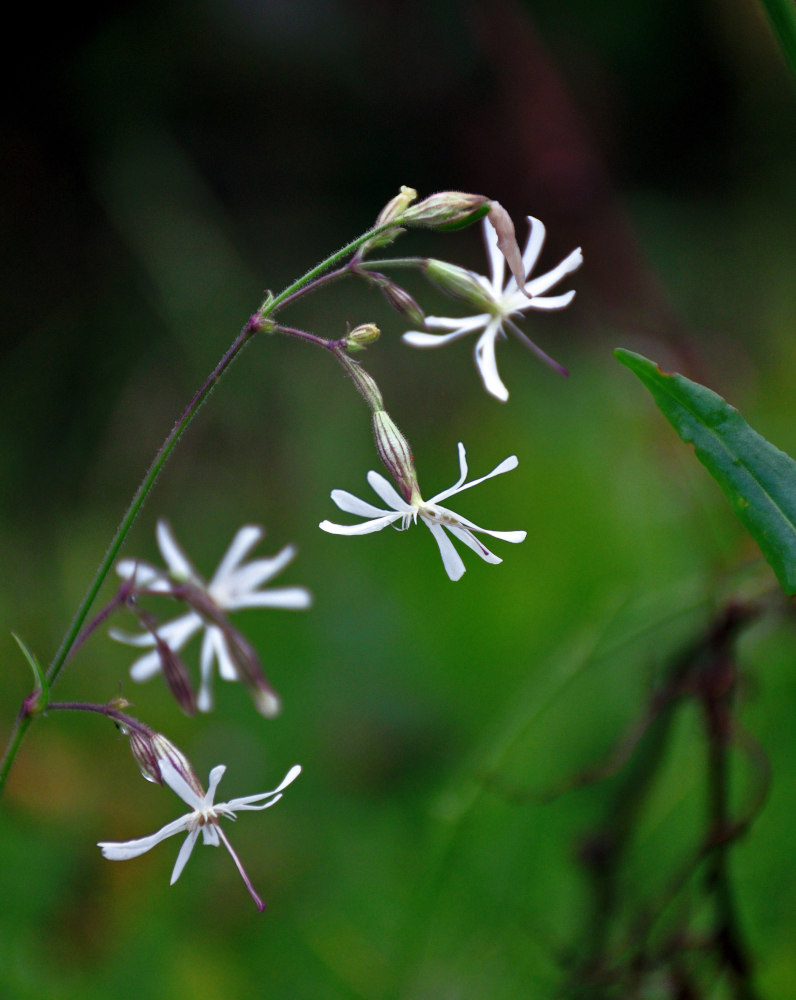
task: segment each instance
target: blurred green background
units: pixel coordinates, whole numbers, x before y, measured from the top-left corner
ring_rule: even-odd
[[[452,585],[425,530],[340,539],[317,531],[336,486],[367,497],[366,471],[377,466],[365,407],[331,360],[298,343],[261,336],[244,353],[186,435],[129,538],[125,553],[155,560],[154,523],[162,515],[208,576],[241,523],[266,525],[265,554],[295,541],[301,553],[281,580],[311,587],[316,605],[310,613],[243,613],[235,620],[257,647],[286,708],[274,722],[256,717],[241,687],[216,683],[217,712],[194,720],[180,717],[159,681],[137,687],[125,676],[131,653],[97,634],[62,677],[57,697],[105,701],[123,690],[138,717],[171,736],[204,776],[215,763],[228,764],[221,799],[271,788],[296,760],[306,771],[274,811],[244,816],[229,833],[269,909],[258,917],[228,857],[198,848],[177,886],[168,888],[176,840],[124,865],[103,861],[95,842],[146,835],[180,813],[176,797],[140,780],[126,745],[102,719],[56,713],[34,725],[14,769],[0,817],[0,994],[16,998],[492,998],[623,995],[606,989],[577,993],[568,976],[588,948],[594,901],[577,848],[610,804],[610,781],[546,800],[547,793],[597,765],[645,709],[651,679],[706,622],[755,553],[714,485],[610,350],[631,347],[720,391],[771,441],[796,455],[793,382],[796,347],[794,85],[758,6],[746,0],[474,3],[334,0],[208,0],[17,9],[21,27],[6,33],[2,182],[4,324],[0,405],[0,544],[2,548],[0,739],[4,740],[31,678],[9,634],[17,630],[45,662],[54,653],[135,485],[178,414],[259,301],[367,227],[399,186],[477,191],[500,200],[520,223],[531,212],[549,227],[543,266],[582,244],[585,261],[570,310],[532,317],[523,327],[573,373],[564,382],[510,341],[498,346],[498,365],[512,397],[505,407],[483,393],[472,362],[472,339],[426,354],[402,346],[403,321],[365,288],[345,283],[300,305],[285,319],[329,337],[371,319],[384,333],[364,359],[414,449],[422,489],[432,495],[456,480],[456,441],[464,441],[474,477],[516,452],[520,468],[466,495],[455,509],[488,527],[529,530],[523,546],[494,545],[505,564],[492,568],[466,553],[467,575]],[[741,721],[766,751],[774,777],[767,805],[731,856],[733,886],[761,997],[796,993],[796,892],[791,831],[796,820],[794,628],[772,616],[744,635]],[[660,907],[663,889],[705,835],[705,742],[694,707],[684,710],[634,835],[613,932],[629,934],[636,913]],[[478,227],[451,235],[407,234],[394,252],[437,256],[484,270]],[[699,871],[656,924],[659,945],[684,924],[698,928],[709,909]],[[735,996],[693,939],[679,956],[706,998]],[[638,997],[679,996],[670,965],[646,975]],[[418,280],[408,285],[432,314],[462,311]],[[735,776],[739,801],[757,779],[740,754]]]

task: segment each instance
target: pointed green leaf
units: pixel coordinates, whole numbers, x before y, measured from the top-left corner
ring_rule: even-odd
[[[739,412],[715,392],[678,374],[663,373],[655,363],[633,352],[617,349],[614,356],[636,374],[651,392],[658,406],[684,441],[693,443],[698,457],[721,487],[738,517],[756,541],[786,593],[796,594],[796,462],[752,429]]]
[[[34,654],[30,650],[20,636],[12,632],[13,637],[31,668],[34,676],[35,691],[38,693],[38,697],[32,699],[28,708],[29,713],[33,714],[46,708],[49,694],[49,687],[46,676]]]

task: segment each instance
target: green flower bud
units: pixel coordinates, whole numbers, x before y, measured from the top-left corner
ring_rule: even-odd
[[[429,197],[417,204],[406,209],[400,219],[401,223],[405,225],[444,230],[463,228],[481,219],[490,211],[491,201],[484,196],[459,192],[440,192]]]
[[[485,310],[491,301],[484,288],[472,272],[456,265],[432,258],[426,261],[424,267],[426,275],[430,281],[447,293],[457,298],[463,299],[480,310]]]
[[[376,342],[380,335],[380,329],[373,323],[365,323],[359,325],[349,332],[345,338],[345,346],[349,351],[354,352],[364,350],[366,346]]]
[[[373,430],[377,450],[382,461],[397,485],[401,494],[407,502],[418,488],[416,472],[414,467],[412,453],[408,442],[385,410],[381,409],[373,413]]]

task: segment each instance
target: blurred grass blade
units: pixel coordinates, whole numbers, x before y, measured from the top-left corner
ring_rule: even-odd
[[[722,488],[736,514],[756,541],[786,593],[796,594],[796,462],[769,442],[750,427],[739,412],[713,391],[680,375],[663,373],[655,363],[633,352],[617,349],[614,356],[636,374],[651,392],[657,404],[683,440],[694,444],[697,456]]]
[[[778,40],[784,56],[792,71],[796,77],[796,5],[793,0],[761,0],[773,30]]]

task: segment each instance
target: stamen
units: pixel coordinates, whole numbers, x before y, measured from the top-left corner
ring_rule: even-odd
[[[241,862],[221,827],[217,825],[218,834],[231,855],[242,877],[247,889],[252,897],[257,907],[258,911],[262,913],[265,909],[266,905],[256,892]]]

